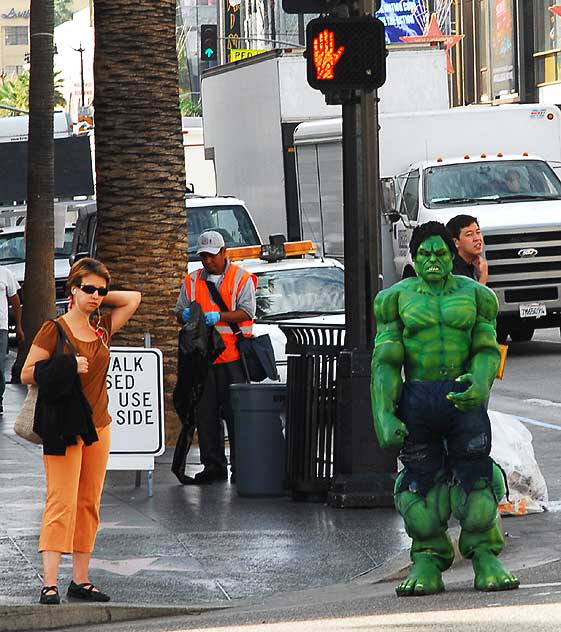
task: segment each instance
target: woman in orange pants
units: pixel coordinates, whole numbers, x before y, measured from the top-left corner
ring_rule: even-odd
[[[36,414],[35,429],[43,438],[44,460],[47,483],[47,496],[38,549],[42,554],[44,570],[44,584],[39,602],[46,604],[60,604],[58,585],[58,569],[62,553],[73,553],[73,578],[68,589],[68,597],[93,601],[109,601],[109,597],[91,583],[88,575],[90,558],[93,550],[99,522],[99,508],[110,447],[110,434],[106,377],[109,364],[109,345],[111,336],[129,320],[140,304],[141,294],[134,291],[109,291],[110,276],[106,267],[97,260],[85,258],[78,261],[72,266],[67,284],[70,300],[69,312],[56,320],[76,352],[75,370],[78,374],[80,387],[91,413],[87,420],[89,431],[73,437],[61,446],[61,434],[50,427],[37,427],[38,419]],[[40,371],[55,353],[59,336],[57,325],[52,321],[46,321],[36,335],[21,373],[21,382],[27,384],[36,383],[36,371]],[[110,312],[100,318],[99,309],[101,304],[112,307]]]

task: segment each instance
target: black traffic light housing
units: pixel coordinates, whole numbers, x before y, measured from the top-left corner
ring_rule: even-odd
[[[203,24],[200,28],[200,56],[202,61],[213,61],[217,60],[218,47],[217,26],[216,24]]]
[[[310,86],[321,91],[326,95],[343,90],[362,90],[371,91],[382,86],[386,79],[385,25],[379,20],[370,16],[342,17],[323,17],[314,19],[309,22],[306,29],[307,80]]]

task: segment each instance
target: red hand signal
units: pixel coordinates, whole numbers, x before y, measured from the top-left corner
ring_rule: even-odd
[[[313,39],[313,62],[316,69],[316,75],[318,80],[328,80],[334,78],[334,68],[344,52],[345,46],[340,46],[335,52],[334,36],[334,32],[325,28],[317,37]]]

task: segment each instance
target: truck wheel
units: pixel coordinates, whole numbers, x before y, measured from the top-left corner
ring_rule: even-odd
[[[511,331],[510,335],[513,342],[527,342],[531,340],[535,331],[534,328],[524,327],[526,328],[518,328]]]

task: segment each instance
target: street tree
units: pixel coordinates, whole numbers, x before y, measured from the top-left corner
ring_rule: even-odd
[[[54,0],[55,26],[57,26],[63,23],[72,19],[73,0]]]
[[[25,343],[19,345],[17,357],[12,374],[16,380],[32,340],[43,322],[55,314],[55,283],[53,273],[54,251],[54,151],[53,128],[54,92],[53,77],[53,44],[54,14],[52,1],[32,0],[30,7],[30,55],[31,63],[29,83],[28,181],[26,227],[26,261],[23,294],[23,327],[26,338]]]
[[[115,344],[143,346],[143,333],[150,332],[152,345],[163,351],[168,439],[178,431],[178,420],[172,412],[171,393],[174,386],[177,348],[177,327],[172,314],[181,280],[186,273],[187,244],[185,203],[185,175],[179,103],[175,30],[176,0],[96,0],[94,5],[95,37],[94,81],[96,170],[98,217],[97,255],[110,268],[113,286],[141,290],[143,297],[140,309],[115,340]]]
[[[30,72],[26,70],[10,80],[6,80],[0,87],[0,104],[27,111],[29,110],[29,92]],[[64,108],[66,101],[61,91],[64,83],[59,70],[53,74],[54,92],[54,107],[60,106]],[[6,116],[11,113],[7,110],[0,110],[0,116]]]

